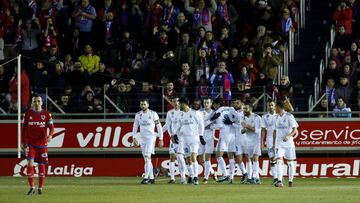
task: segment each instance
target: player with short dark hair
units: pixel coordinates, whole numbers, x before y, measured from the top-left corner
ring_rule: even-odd
[[[277,161],[276,166],[277,164],[277,172],[278,182],[274,185],[277,187],[283,187],[283,158],[287,159],[288,168],[289,170],[288,174],[289,178],[289,187],[293,187],[293,178],[295,174],[296,162],[296,157],[295,146],[293,138],[298,131],[297,129],[299,125],[292,114],[285,111],[284,107],[284,103],[282,101],[278,101],[276,105],[276,111],[278,115],[276,116],[274,136],[275,137],[274,141],[275,151],[275,157]]]
[[[22,148],[25,152],[26,157],[28,161],[27,168],[28,181],[30,188],[27,194],[30,195],[35,193],[34,174],[34,162],[38,162],[38,175],[39,179],[38,188],[38,194],[41,195],[42,193],[43,185],[46,172],[45,169],[45,165],[48,164],[48,151],[47,146],[51,139],[54,132],[54,128],[53,121],[51,114],[45,110],[42,109],[42,99],[40,95],[34,95],[32,98],[32,108],[25,112],[23,120],[22,131]],[[47,128],[51,129],[49,135],[47,135]]]

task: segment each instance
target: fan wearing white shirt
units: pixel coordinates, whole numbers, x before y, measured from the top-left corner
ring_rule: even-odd
[[[211,157],[214,151],[214,143],[215,129],[205,129],[204,132],[204,137],[206,144],[204,145],[200,145],[198,154],[199,162],[204,164],[204,177],[203,184],[207,184],[208,183],[209,175],[213,175],[214,180],[217,181],[217,177],[215,172],[212,167],[211,161]],[[202,114],[204,121],[205,122],[210,119],[210,115],[212,115],[213,111],[211,108],[212,106],[212,99],[208,97],[203,99],[203,103],[204,109],[200,110],[200,114]]]
[[[292,114],[285,111],[284,108],[284,104],[282,101],[278,101],[276,105],[276,111],[278,115],[276,117],[274,136],[275,137],[274,141],[275,151],[275,157],[277,161],[276,166],[277,164],[277,172],[278,182],[274,185],[277,187],[283,187],[283,166],[284,158],[287,160],[289,181],[288,184],[289,187],[293,187],[293,178],[295,173],[296,165],[296,158],[295,145],[293,140],[293,136],[299,131],[297,129],[299,125]]]
[[[181,113],[180,109],[179,98],[175,96],[171,98],[171,103],[174,108],[168,111],[166,117],[165,125],[163,127],[163,132],[164,134],[167,130],[170,137],[174,134],[175,134],[174,130],[177,128],[179,115]],[[170,179],[169,184],[174,184],[175,182],[175,167],[176,155],[178,148],[178,144],[172,142],[172,139],[170,139],[169,150],[170,159],[169,166]]]
[[[261,138],[262,148],[264,148],[264,137],[266,141],[266,147],[267,151],[270,161],[270,168],[271,174],[273,177],[273,184],[276,184],[278,180],[277,178],[276,169],[276,163],[273,144],[273,133],[275,129],[276,114],[275,109],[275,102],[271,100],[267,100],[267,113],[263,114],[261,120],[262,136]]]
[[[133,146],[138,146],[140,145],[144,159],[145,163],[144,168],[144,178],[140,184],[155,184],[155,181],[153,171],[153,167],[151,159],[151,155],[154,154],[155,148],[156,135],[154,129],[156,125],[159,139],[158,147],[163,147],[163,135],[161,123],[160,123],[158,114],[155,111],[148,109],[149,105],[148,99],[140,99],[140,105],[141,111],[137,112],[135,116],[132,133],[133,142]],[[140,127],[140,133],[139,142],[135,137],[139,127]]]
[[[261,156],[261,117],[256,114],[252,112],[253,108],[253,106],[251,103],[247,103],[244,107],[244,121],[241,123],[243,128],[241,132],[246,134],[247,138],[246,151],[245,153],[249,156],[252,162],[253,163],[248,163],[249,168],[247,180],[247,183],[256,184],[261,184],[259,174],[259,156]],[[252,175],[250,169],[250,168],[250,164],[252,164]]]
[[[207,144],[206,143],[203,137],[204,133],[204,122],[202,117],[197,111],[190,109],[189,104],[189,100],[186,98],[180,98],[180,110],[182,111],[179,115],[179,125],[177,125],[177,129],[175,130],[176,134],[172,138],[174,142],[179,144],[178,147],[178,154],[183,155],[190,153],[190,159],[191,165],[190,170],[192,170],[190,174],[193,174],[192,181],[194,185],[199,185],[198,176],[198,168],[197,155],[199,148],[199,141],[203,145]],[[185,163],[184,156],[178,156],[179,165],[180,169],[181,177],[181,183],[184,184],[186,183],[185,176]]]

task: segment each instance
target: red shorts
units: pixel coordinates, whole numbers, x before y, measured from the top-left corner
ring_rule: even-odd
[[[26,158],[29,160],[30,158],[39,164],[48,164],[48,151],[47,147],[45,148],[39,148],[31,146],[28,146],[25,151]]]

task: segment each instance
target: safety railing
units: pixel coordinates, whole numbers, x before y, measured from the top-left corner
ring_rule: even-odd
[[[317,76],[314,81],[314,101],[318,101],[320,92],[320,86],[319,79]]]
[[[293,31],[289,31],[289,39],[288,43],[289,49],[289,62],[293,62],[294,60],[294,56],[295,44],[294,37],[294,33]]]
[[[305,28],[306,11],[306,0],[300,0],[300,16],[299,20],[300,19],[298,22],[300,23],[300,28],[303,28],[301,29]],[[308,5],[309,7],[310,2],[309,0]]]
[[[310,110],[308,110],[310,113],[313,108],[314,104],[313,95],[309,95],[308,100],[308,109]]]
[[[332,25],[330,31],[330,47],[332,47],[335,39],[336,33],[335,25]]]
[[[323,75],[325,68],[325,64],[324,59],[322,59],[320,60],[319,71],[319,81],[321,85],[323,82]]]

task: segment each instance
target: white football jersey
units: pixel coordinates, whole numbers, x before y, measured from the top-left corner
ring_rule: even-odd
[[[212,116],[213,110],[211,109],[208,111],[204,110],[206,109],[201,109],[200,111],[199,109],[199,113],[202,115],[204,122],[204,123],[208,123],[206,122],[209,121],[211,114]],[[204,137],[212,138],[214,137],[215,129],[205,129],[204,132]]]
[[[178,109],[179,110],[173,109],[172,109],[167,112],[166,119],[165,123],[163,127],[163,132],[164,134],[167,130],[170,136],[176,133],[173,131],[175,130],[178,124],[178,120],[179,116],[178,115],[182,112]]]
[[[258,115],[254,113],[252,113],[249,117],[247,116],[244,117],[244,122],[249,125],[253,128],[255,128],[255,132],[254,132],[247,130],[245,134],[246,134],[247,138],[248,141],[247,146],[252,146],[261,143],[261,117]]]
[[[204,134],[204,122],[202,117],[199,112],[191,109],[187,112],[180,111],[182,112],[178,116],[178,119],[179,123],[177,126],[176,133],[179,137],[186,138],[193,137],[198,140],[199,140],[199,136],[203,136]]]
[[[285,142],[283,140],[288,134],[292,132],[293,128],[297,128],[299,126],[293,115],[290,113],[287,112],[282,115],[283,116],[277,115],[276,114],[276,119],[275,126],[276,134],[275,147],[295,147],[295,145],[292,137]]]
[[[263,115],[262,114],[261,121],[261,128],[265,128],[266,130],[266,141],[267,145],[268,145],[272,146],[273,140],[273,133],[275,129],[276,115],[277,115],[276,113],[272,114],[270,114],[269,112]]]
[[[216,113],[220,112],[221,114],[217,119],[212,122],[211,128],[214,129],[219,129],[219,134],[220,138],[223,137],[231,136],[235,136],[235,134],[234,127],[231,125],[225,125],[223,122],[224,118],[228,117],[231,120],[235,120],[237,116],[236,110],[232,107],[221,107],[215,111],[214,112],[211,116],[215,113]]]
[[[154,130],[155,126],[157,127],[159,138],[161,139],[163,138],[163,134],[161,125],[158,114],[154,111],[149,109],[145,112],[140,110],[137,114],[136,112],[134,123],[133,126],[133,135],[134,137],[137,132],[137,131],[140,126],[140,136],[143,137],[150,137],[155,136],[155,132]]]

